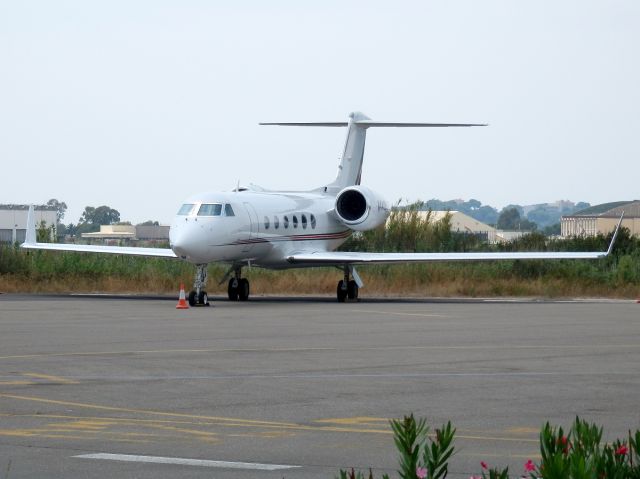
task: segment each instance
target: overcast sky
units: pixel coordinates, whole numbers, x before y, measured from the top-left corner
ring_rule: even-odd
[[[509,203],[531,204],[566,199],[596,203],[639,198],[640,140],[640,1],[617,1],[327,1],[55,1],[4,0],[0,2],[0,203],[41,203],[55,197],[70,206],[64,221],[76,223],[85,206],[109,205],[134,224],[151,218],[168,224],[184,199],[196,191],[232,190],[238,182],[278,189],[309,189],[333,180],[345,135],[344,129],[259,127],[259,121],[345,121],[350,111],[358,110],[379,121],[489,122],[490,127],[467,129],[369,129],[362,182],[391,200],[474,198],[499,208]]]

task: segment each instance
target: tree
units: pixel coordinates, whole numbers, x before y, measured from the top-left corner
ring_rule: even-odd
[[[88,206],[85,209],[80,219],[80,223],[94,225],[108,225],[116,223],[120,221],[120,214],[118,211],[107,206],[103,205],[96,208]]]
[[[549,236],[559,236],[561,233],[561,223],[557,223],[552,225],[545,227],[543,231],[544,235]]]
[[[561,215],[560,211],[557,207],[553,206],[545,205],[539,205],[534,209],[530,211],[527,215],[527,219],[536,223],[541,229],[554,224],[559,223]]]
[[[120,213],[116,210],[105,205],[97,207],[86,206],[78,223],[76,233],[80,234],[88,232],[92,232],[99,231],[101,225],[108,225],[118,223],[120,220]]]
[[[48,206],[55,208],[56,211],[57,223],[60,223],[65,214],[66,210],[67,210],[67,206],[65,202],[60,202],[56,199],[51,199],[45,204]]]
[[[496,209],[488,205],[484,205],[468,213],[470,216],[479,221],[491,225],[496,224],[499,215]]]
[[[575,206],[573,212],[576,212],[590,207],[591,205],[590,203],[586,202],[577,202]]]
[[[515,229],[520,222],[521,218],[519,211],[514,207],[503,209],[498,218],[497,224],[497,228],[505,230],[511,230]]]
[[[159,226],[159,222],[158,221],[148,220],[146,221],[137,225],[140,226]]]
[[[473,199],[469,199],[465,204],[468,208],[472,210],[479,209],[482,205],[482,204],[479,200]]]
[[[505,211],[506,210],[514,208],[516,209],[520,217],[524,216],[524,210],[522,206],[521,205],[513,204],[509,204],[502,209],[501,213]]]
[[[521,218],[521,216],[516,207],[504,208],[497,221],[497,228],[504,230],[516,230],[533,231],[537,229],[537,225],[529,220]]]
[[[42,243],[48,243],[52,242],[52,241],[55,236],[55,226],[51,224],[48,228],[45,220],[42,220],[39,224],[36,230],[36,241]]]

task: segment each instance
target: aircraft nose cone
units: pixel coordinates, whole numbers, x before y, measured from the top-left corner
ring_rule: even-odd
[[[185,228],[176,228],[172,227],[170,231],[170,247],[179,258],[185,259],[189,256],[191,251],[193,247],[193,240],[189,236],[187,231],[185,231]]]

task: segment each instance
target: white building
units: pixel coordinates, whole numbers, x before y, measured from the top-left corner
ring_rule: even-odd
[[[25,241],[29,205],[0,204],[0,242],[5,243],[21,243]],[[39,227],[42,221],[44,221],[46,228],[54,227],[54,232],[57,222],[57,217],[55,208],[47,206],[35,206],[35,217],[36,227]]]
[[[561,220],[561,236],[564,238],[585,236],[586,237],[601,234],[606,235],[614,230],[622,213],[624,213],[624,218],[621,226],[628,228],[632,236],[640,236],[640,201],[636,200],[634,201],[625,201],[609,203],[594,206],[567,216],[563,216]]]

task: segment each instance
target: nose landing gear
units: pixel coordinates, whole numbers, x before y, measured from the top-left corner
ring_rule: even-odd
[[[207,264],[198,264],[196,270],[194,282],[194,290],[191,291],[188,296],[188,301],[190,306],[210,306],[207,293],[204,289],[206,285],[208,275],[207,274]]]

